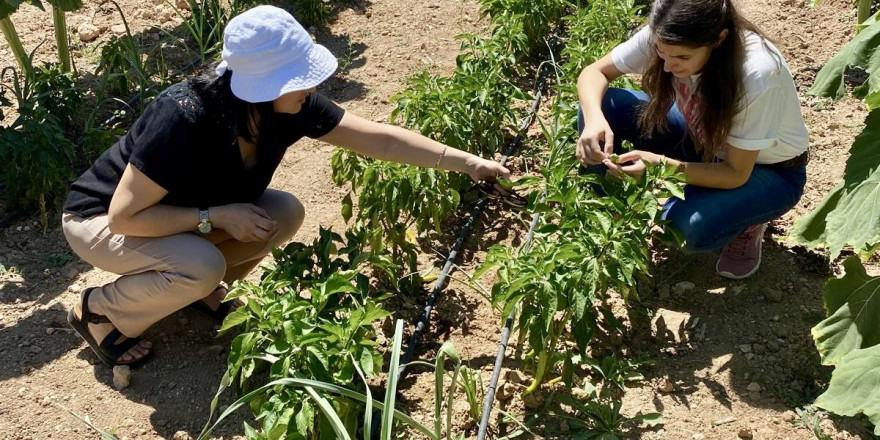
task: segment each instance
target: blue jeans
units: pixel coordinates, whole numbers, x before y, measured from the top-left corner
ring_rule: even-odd
[[[750,226],[767,222],[777,218],[792,208],[802,196],[806,180],[806,167],[784,168],[762,165],[756,165],[746,183],[735,189],[718,189],[689,185],[685,185],[685,200],[671,197],[664,206],[662,217],[669,225],[682,233],[686,241],[686,250],[693,252],[706,252],[720,249]],[[602,110],[615,136],[615,153],[622,153],[621,140],[631,141],[635,148],[690,162],[700,162],[701,159],[687,133],[685,119],[676,106],[672,106],[667,115],[669,131],[661,134],[656,133],[649,139],[643,138],[637,123],[638,109],[649,99],[644,92],[609,87],[603,99]],[[584,124],[583,116],[579,109],[578,122],[578,132],[582,132]],[[591,171],[603,173],[605,169],[604,165],[586,167]]]

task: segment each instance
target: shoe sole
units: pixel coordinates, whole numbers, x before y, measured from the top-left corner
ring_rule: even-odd
[[[754,268],[749,272],[745,274],[738,276],[729,272],[719,270],[718,265],[720,263],[720,259],[716,263],[716,273],[720,276],[728,279],[739,280],[747,278],[751,276],[756,273],[759,268],[761,264],[762,258],[762,251],[758,256],[758,261]]]

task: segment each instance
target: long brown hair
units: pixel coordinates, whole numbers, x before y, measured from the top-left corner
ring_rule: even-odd
[[[738,14],[731,0],[655,0],[648,22],[652,32],[652,44],[648,65],[642,79],[642,87],[651,98],[639,115],[639,124],[645,136],[649,137],[656,132],[664,132],[668,130],[666,115],[675,99],[674,76],[664,70],[664,62],[658,55],[653,45],[657,40],[665,44],[696,48],[717,44],[722,31],[726,29],[728,33],[726,38],[714,47],[701,73],[701,77],[694,93],[696,109],[693,113],[693,120],[689,120],[689,131],[697,150],[707,162],[713,161],[716,152],[725,144],[735,115],[742,107],[742,97],[744,88],[742,67],[745,59],[744,30],[763,35],[753,24]]]

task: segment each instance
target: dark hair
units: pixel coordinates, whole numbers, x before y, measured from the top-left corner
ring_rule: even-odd
[[[761,32],[751,23],[737,13],[731,0],[655,0],[648,22],[652,32],[652,45],[657,41],[667,44],[697,48],[716,44],[722,31],[728,30],[727,36],[711,53],[702,71],[700,80],[694,93],[696,107],[693,114],[694,120],[689,121],[689,131],[697,149],[702,155],[704,161],[712,161],[716,152],[726,141],[735,115],[742,107],[742,97],[744,88],[742,67],[745,59],[744,31],[750,31],[762,36]],[[664,132],[668,129],[666,115],[675,99],[673,75],[664,71],[664,62],[651,47],[648,65],[642,79],[643,89],[651,98],[639,115],[639,124],[645,136],[649,137],[655,132]]]
[[[272,101],[253,103],[247,102],[235,96],[232,91],[230,82],[232,74],[232,70],[228,70],[221,76],[210,74],[205,74],[190,79],[191,86],[201,99],[206,112],[211,119],[215,121],[219,128],[232,130],[232,135],[236,137],[240,136],[247,141],[256,145],[259,157],[274,154],[271,149],[275,143],[271,142],[278,127],[272,123],[274,112]]]

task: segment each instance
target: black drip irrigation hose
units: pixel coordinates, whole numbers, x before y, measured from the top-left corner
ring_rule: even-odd
[[[513,324],[516,309],[514,308],[506,319],[498,346],[498,352],[492,374],[491,379],[484,398],[483,410],[478,430],[477,440],[483,440],[487,433],[488,423],[491,411],[494,403],[497,386],[500,376],[501,368],[505,355],[509,338]],[[541,214],[536,212],[532,217],[530,228],[525,238],[523,246],[528,248],[534,235],[534,232]]]
[[[423,311],[416,322],[414,331],[400,364],[398,371],[398,383],[405,377],[406,365],[411,359],[424,330],[427,321],[440,293],[444,289],[451,268],[464,242],[469,236],[472,228],[476,220],[485,208],[487,197],[483,194],[476,204],[449,254]],[[538,85],[535,96],[528,113],[520,125],[516,135],[511,141],[499,162],[501,165],[505,165],[510,157],[519,147],[522,142],[523,133],[530,126],[534,119],[543,94],[543,89],[549,69],[549,65],[545,63],[541,67],[538,78]]]

